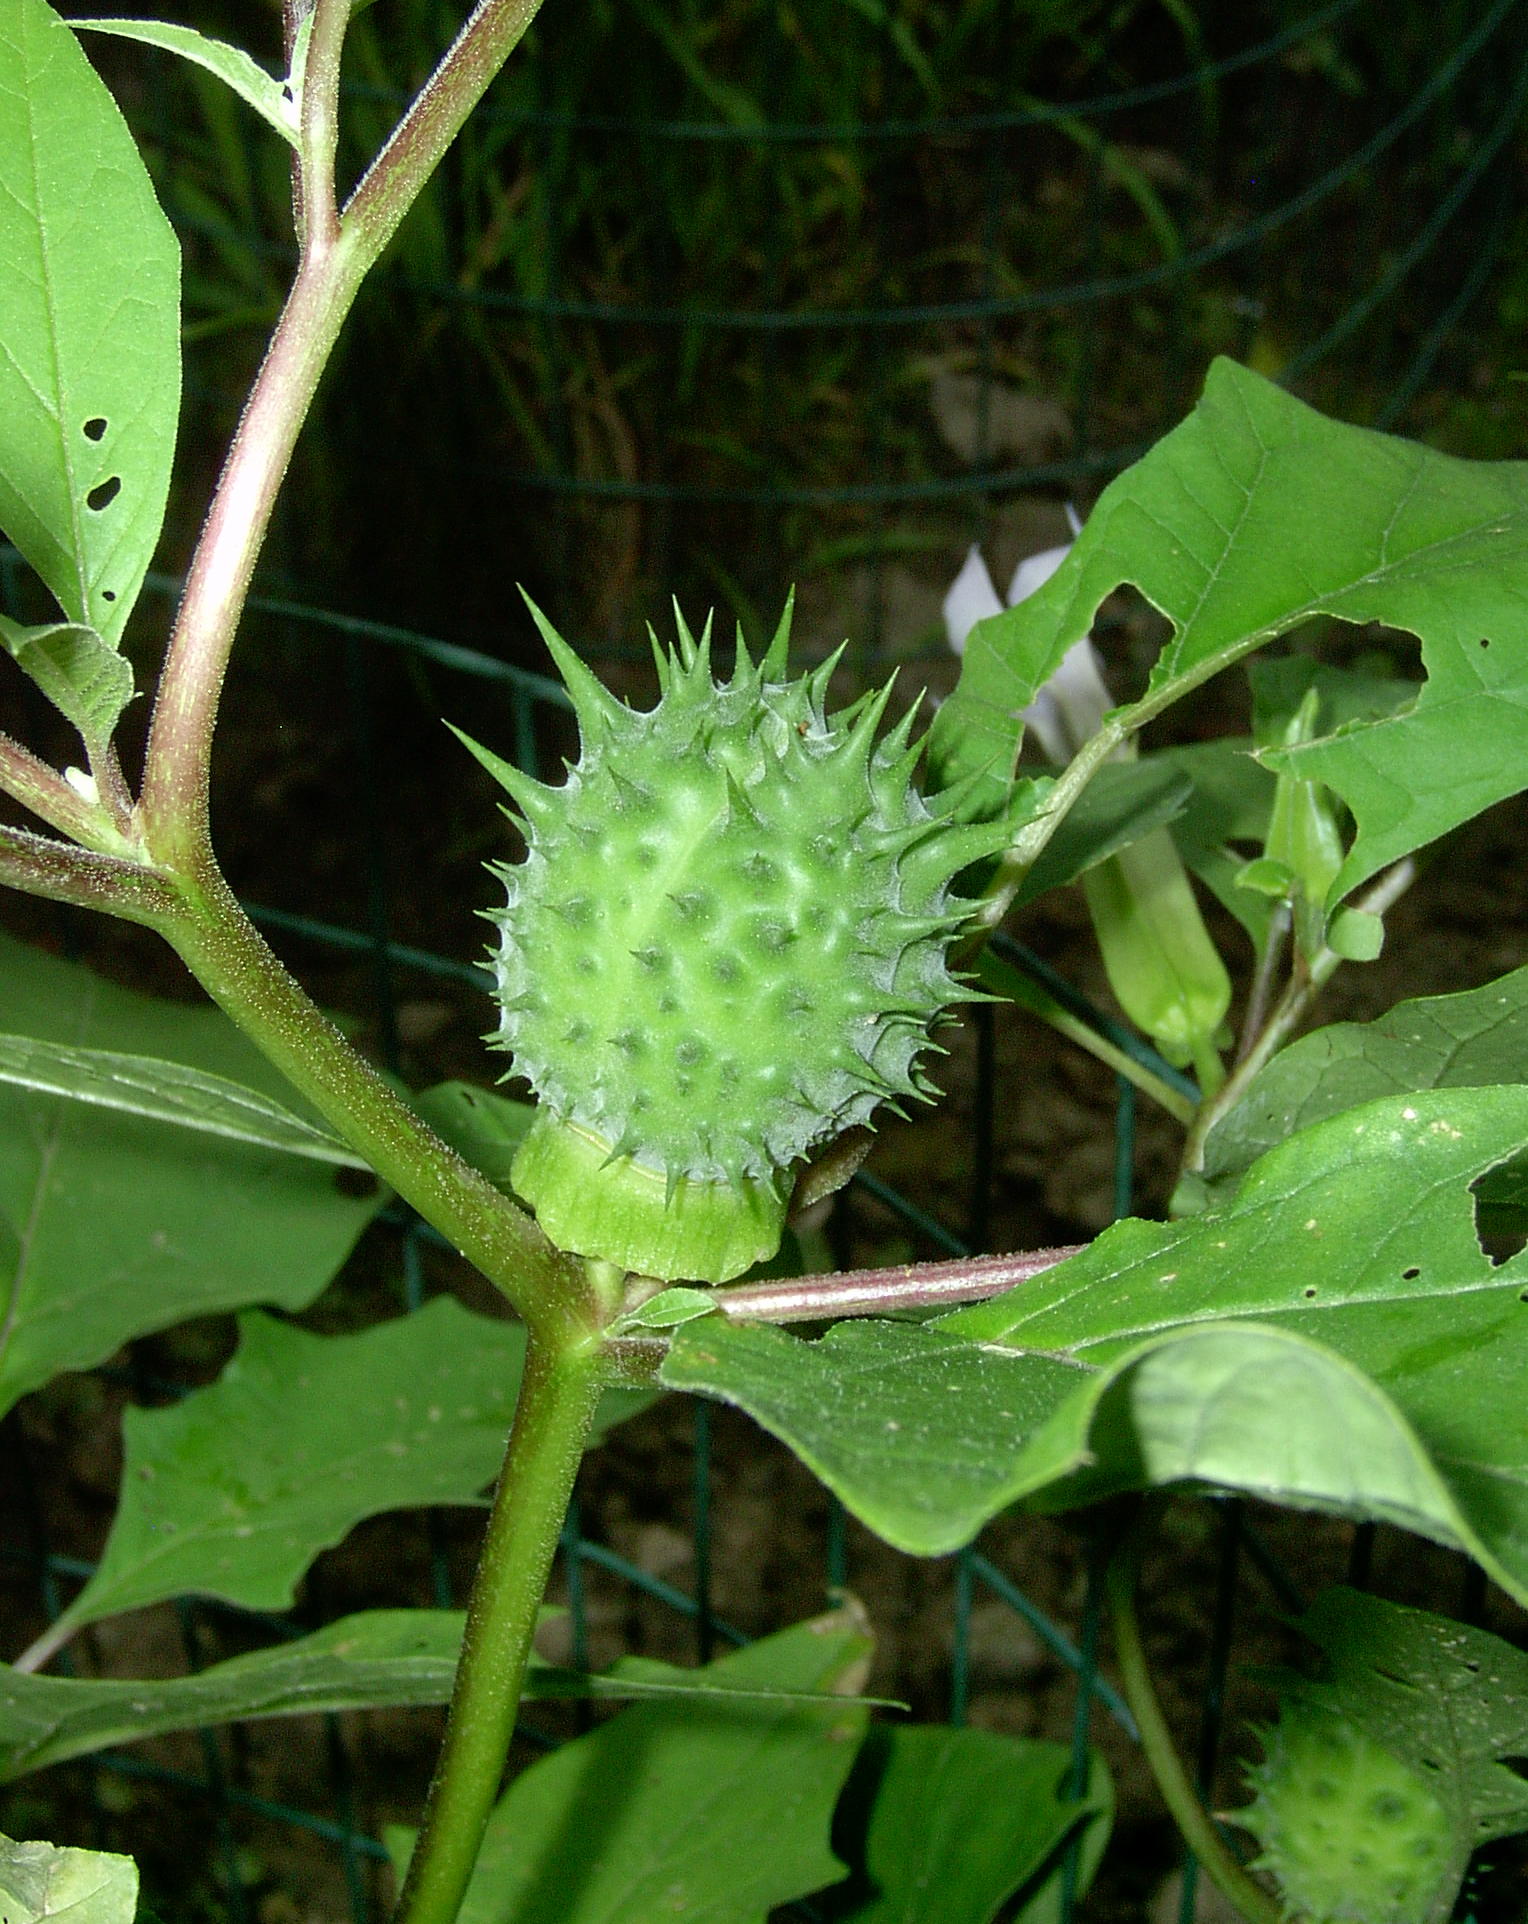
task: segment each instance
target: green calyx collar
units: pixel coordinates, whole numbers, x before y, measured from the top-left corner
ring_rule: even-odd
[[[516,1155],[511,1176],[516,1192],[534,1207],[545,1234],[561,1248],[610,1261],[629,1271],[667,1281],[727,1282],[775,1253],[782,1236],[789,1194],[767,1181],[714,1182],[682,1178],[671,1183],[661,1171],[611,1151],[610,1145],[576,1124],[559,1120],[543,1108]]]

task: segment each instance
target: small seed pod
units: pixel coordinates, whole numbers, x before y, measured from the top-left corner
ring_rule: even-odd
[[[1255,1867],[1272,1871],[1289,1914],[1316,1924],[1424,1924],[1435,1915],[1443,1881],[1454,1873],[1451,1827],[1445,1807],[1416,1773],[1362,1730],[1329,1711],[1286,1698],[1278,1725],[1263,1734],[1265,1760],[1246,1773],[1257,1799],[1234,1816],[1264,1847]]]
[[[763,662],[753,665],[742,647],[730,682],[713,681],[708,631],[697,641],[681,622],[672,654],[654,643],[661,697],[651,711],[637,712],[610,694],[539,615],[535,616],[575,704],[582,749],[561,787],[548,787],[473,747],[514,799],[528,852],[520,863],[495,868],[507,890],[494,960],[501,1019],[492,1040],[536,1091],[539,1114],[514,1163],[513,1181],[558,1246],[664,1280],[727,1281],[777,1249],[796,1167],[881,1108],[934,1094],[920,1063],[945,1012],[976,995],[949,969],[947,955],[972,906],[950,892],[955,875],[1000,846],[1000,829],[957,821],[947,796],[930,807],[911,784],[921,745],[910,744],[911,717],[876,742],[889,688],[830,718],[824,706],[832,661],[798,680],[785,679],[789,610]]]

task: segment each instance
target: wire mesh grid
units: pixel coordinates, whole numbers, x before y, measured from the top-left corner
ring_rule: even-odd
[[[937,606],[910,581],[992,527],[1005,503],[1089,496],[1183,415],[1210,354],[1224,350],[1382,427],[1405,421],[1438,378],[1467,379],[1459,325],[1494,282],[1521,198],[1509,149],[1528,85],[1528,7],[1504,0],[1402,17],[1370,0],[1206,10],[1121,8],[1122,39],[1042,36],[1025,0],[981,0],[957,36],[912,2],[835,14],[832,54],[781,10],[736,0],[716,19],[613,3],[590,14],[549,7],[494,88],[366,296],[318,406],[304,480],[318,513],[288,513],[272,555],[299,583],[336,564],[360,603],[434,632],[448,582],[457,634],[503,649],[505,583],[523,580],[550,614],[608,654],[629,652],[674,593],[688,606],[717,601],[758,634],[795,578],[814,641],[847,626],[860,672],[938,647]],[[193,132],[211,83],[160,64],[141,101],[163,195],[188,245],[192,415],[216,445],[238,400],[239,343],[273,312],[290,255],[285,164],[227,112],[208,133]],[[403,103],[368,14],[350,96],[356,167]],[[327,509],[342,494],[350,517],[408,520],[407,549],[347,548]],[[428,52],[432,0],[415,0],[395,63]]]
[[[1183,324],[1213,306],[1226,349],[1255,354],[1269,320],[1303,306],[1309,322],[1278,353],[1284,378],[1315,386],[1360,346],[1376,423],[1401,422],[1499,267],[1501,244],[1519,210],[1514,171],[1503,164],[1528,90],[1528,7],[1517,0],[1443,11],[1422,72],[1361,102],[1333,87],[1293,167],[1269,142],[1290,74],[1341,73],[1344,32],[1383,29],[1388,9],[1337,0],[1218,55],[1202,43],[1179,73],[1057,105],[1040,101],[941,116],[778,120],[598,113],[557,87],[558,43],[549,35],[529,50],[517,98],[489,107],[459,168],[464,198],[473,166],[523,157],[536,193],[537,271],[503,258],[482,275],[429,273],[407,249],[379,299],[417,302],[411,313],[469,314],[490,349],[506,326],[529,336],[540,354],[529,389],[499,390],[518,410],[523,438],[515,448],[450,457],[458,480],[552,503],[510,563],[547,582],[552,610],[575,627],[591,613],[579,544],[614,507],[642,512],[619,609],[605,611],[601,650],[621,654],[651,582],[709,584],[747,623],[796,565],[870,557],[856,616],[857,666],[865,673],[906,644],[887,633],[884,564],[905,534],[894,517],[909,506],[943,514],[938,539],[981,533],[1006,499],[1086,489],[1126,463],[1183,409],[1205,342]],[[657,249],[619,299],[593,294],[574,225],[557,226],[573,152],[603,143],[604,164],[652,183],[671,180],[673,157],[718,150],[767,179],[770,154],[853,155],[889,182],[896,162],[934,152],[977,183],[966,211],[981,242],[967,280],[932,292],[934,269],[873,275],[855,299],[826,305],[777,257],[752,279],[750,304],[708,302],[707,282]],[[200,1773],[113,1751],[87,1766],[103,1812],[118,1778],[194,1793],[205,1812],[228,1916],[254,1917],[241,1828],[253,1818],[299,1830],[337,1854],[355,1924],[377,1915],[380,1843],[359,1826],[347,1737],[333,1717],[325,1721],[329,1806],[319,1813],[267,1800],[242,1782],[237,1734],[202,1732]],[[348,616],[285,593],[263,593],[251,614],[343,651],[350,729],[365,738],[370,664],[386,650],[480,688],[500,707],[504,734],[522,765],[535,768],[563,691],[507,658],[469,595],[451,636]],[[399,1005],[412,978],[482,986],[474,964],[397,938],[384,832],[388,803],[381,757],[361,754],[354,834],[366,885],[363,912],[348,924],[259,902],[254,915],[278,939],[367,962],[379,1053],[397,1066]],[[667,395],[697,394],[715,374],[717,344],[742,341],[758,381],[746,412],[752,436],[695,449],[648,434],[639,463],[604,465],[579,428],[577,365],[622,361],[609,343],[623,335],[649,343],[643,377]],[[1010,1611],[1075,1678],[1072,1790],[1080,1795],[1097,1718],[1132,1732],[1130,1714],[1099,1667],[1101,1588],[1092,1570],[1075,1624],[1062,1625],[976,1545],[953,1560],[948,1715],[959,1724],[970,1707],[972,1613],[988,1598]],[[1110,243],[1107,200],[1160,113],[1171,115],[1208,168],[1228,109],[1261,103],[1263,133],[1241,149],[1254,168],[1238,218],[1215,232],[1210,210],[1153,228],[1162,196],[1134,198],[1155,255]],[[686,1621],[700,1660],[744,1635],[715,1610],[712,1592],[713,1435],[708,1405],[694,1407],[693,1584],[684,1590],[584,1533],[576,1503],[564,1531],[561,1572],[576,1663],[586,1654],[588,1583],[610,1576]],[[1249,1572],[1286,1611],[1304,1600],[1237,1503],[1223,1503],[1206,1653],[1197,1767],[1206,1786],[1215,1769],[1238,1588]],[[990,1011],[978,1017],[968,1210],[959,1232],[869,1173],[858,1186],[934,1254],[982,1247],[992,1218],[995,1078]],[[818,479],[785,396],[801,368],[797,345],[833,337],[844,355],[834,378],[860,395],[868,426],[858,478]],[[1045,138],[1075,152],[1080,210],[1059,275],[1005,253],[1005,210],[1024,183],[1018,143]],[[1064,381],[1065,447],[1041,459],[1004,457],[1002,375],[1015,365],[1015,329],[1048,379]],[[170,171],[166,194],[195,247],[263,274],[283,253]],[[1156,412],[1120,407],[1106,369],[1109,308],[1135,302],[1132,324],[1151,332]],[[907,370],[921,352],[967,383],[968,433],[960,452],[931,446],[924,382],[909,415]],[[33,1509],[5,1553],[34,1565],[50,1618],[90,1565],[51,1552],[46,1519]],[[407,1309],[423,1302],[430,1231],[399,1213],[391,1218],[394,1283]],[[1127,1054],[1151,1053],[1015,942],[1008,956]],[[1129,1210],[1135,1133],[1134,1085],[1119,1078],[1114,1206]],[[854,1585],[851,1534],[835,1506],[821,1546],[824,1596]],[[186,1666],[203,1662],[202,1625],[222,1609],[189,1601],[176,1614]],[[439,1540],[430,1541],[429,1602],[459,1603]],[[23,614],[31,592],[11,554],[0,555],[0,597]],[[221,398],[204,364],[192,402],[215,418]],[[1365,1576],[1373,1532],[1357,1533],[1350,1574]],[[1391,223],[1364,248],[1349,244],[1363,221]],[[1181,1884],[1179,1918],[1194,1915],[1193,1866]],[[443,451],[420,451],[427,484],[438,481]],[[1059,361],[1045,326],[1061,321],[1069,346]],[[288,1621],[260,1618],[262,1633],[294,1635]],[[1379,182],[1405,176],[1413,191],[1386,195]]]

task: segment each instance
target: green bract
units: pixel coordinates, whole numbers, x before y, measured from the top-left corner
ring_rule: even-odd
[[[712,680],[708,632],[698,642],[681,623],[674,653],[655,647],[661,694],[654,709],[639,713],[610,695],[544,621],[539,624],[576,704],[582,751],[562,788],[549,788],[478,750],[517,803],[528,848],[524,861],[497,869],[508,889],[495,962],[501,1022],[494,1038],[537,1092],[540,1113],[514,1164],[513,1180],[558,1245],[663,1279],[727,1280],[777,1249],[795,1166],[888,1103],[932,1092],[918,1062],[945,1010],[976,995],[948,968],[948,947],[971,911],[949,888],[957,872],[996,849],[1000,830],[955,822],[947,803],[926,804],[911,783],[922,744],[910,744],[911,715],[876,743],[889,689],[832,718],[824,710],[832,661],[796,681],[784,679],[788,615],[760,665],[740,651],[730,682]]]
[[[1264,1848],[1256,1866],[1273,1872],[1289,1912],[1316,1924],[1428,1924],[1443,1880],[1452,1867],[1449,1815],[1427,1784],[1368,1735],[1338,1716],[1286,1699],[1278,1726],[1264,1736],[1266,1760],[1247,1774],[1258,1795],[1252,1805],[1236,1813],[1236,1822],[1256,1835]]]

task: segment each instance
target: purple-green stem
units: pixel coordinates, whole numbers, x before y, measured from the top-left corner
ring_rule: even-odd
[[[823,1276],[812,1276],[722,1287],[710,1292],[716,1308],[731,1320],[779,1324],[952,1307],[987,1299],[1033,1279],[1079,1252],[1083,1245],[1045,1248],[1003,1255],[982,1256],[918,1265],[902,1265]]]
[[[602,1319],[580,1262],[554,1249],[527,1215],[441,1141],[349,1045],[276,958],[215,871],[194,887],[182,887],[176,915],[161,929],[209,994],[388,1183],[507,1296],[538,1340],[578,1345],[597,1333]]]
[[[334,211],[333,159],[340,48],[350,0],[317,0],[304,86],[300,147],[302,243],[298,273],[246,406],[191,564],[156,695],[138,814],[157,862],[199,868],[208,861],[208,797],[212,740],[223,677],[275,500],[324,367],[359,288],[482,94],[534,18],[540,0],[482,0],[341,211]]]

